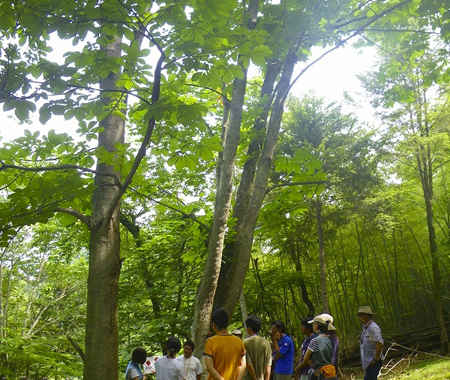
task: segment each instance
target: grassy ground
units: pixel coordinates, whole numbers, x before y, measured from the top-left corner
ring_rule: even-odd
[[[439,360],[419,360],[395,371],[395,368],[391,373],[381,377],[381,379],[398,380],[450,380],[450,360],[441,359]]]
[[[450,359],[432,359],[404,357],[406,358],[393,360],[383,366],[379,380],[450,380]],[[345,368],[343,371],[344,375],[339,377],[342,380],[359,380],[363,379],[363,374],[360,368]]]

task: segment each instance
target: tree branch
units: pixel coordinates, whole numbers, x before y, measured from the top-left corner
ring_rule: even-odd
[[[210,228],[205,224],[198,219],[194,214],[189,214],[172,206],[160,201],[153,198],[140,192],[132,187],[130,187],[130,188],[133,192],[141,197],[142,197],[160,205],[178,213],[187,218],[191,219],[197,223],[205,229],[205,231],[209,231]],[[124,224],[130,231],[132,233],[133,233],[128,227],[128,226]]]
[[[226,101],[230,103],[231,101],[226,95],[219,91],[209,87],[205,86],[198,85],[191,83],[185,83],[185,85],[199,88],[208,90],[215,93],[219,95]]]
[[[134,176],[143,158],[145,157],[147,149],[149,145],[156,122],[155,118],[151,117],[148,123],[146,133],[130,170],[123,184],[112,200],[109,208],[105,214],[105,220],[110,220],[117,205],[131,183]],[[151,104],[154,105],[159,100],[160,94],[162,64],[165,58],[165,54],[161,51],[161,55],[158,61],[155,69],[154,82],[152,92],[152,97]]]
[[[91,221],[89,216],[83,214],[76,210],[69,208],[56,207],[55,210],[55,211],[68,214],[73,216],[81,221],[86,224],[89,229],[91,226]]]
[[[313,185],[328,184],[329,182],[330,181],[322,180],[320,181],[308,181],[292,182],[277,184],[270,187],[266,190],[266,194],[275,189],[281,187],[296,186]]]
[[[371,18],[371,19],[360,27],[348,37],[340,41],[332,48],[328,50],[322,54],[317,58],[311,62],[305,67],[304,67],[291,83],[286,93],[286,97],[294,85],[297,81],[309,68],[329,54],[335,50],[342,46],[351,39],[356,36],[363,32],[366,28],[384,16],[392,12],[396,9],[406,4],[412,0],[405,0],[387,9]]]
[[[84,364],[85,362],[85,355],[81,347],[68,335],[66,335],[66,337],[71,345],[73,346],[75,350],[78,354],[83,362]]]
[[[118,185],[120,183],[118,179],[116,174],[107,174],[99,173],[95,170],[92,169],[70,164],[66,164],[55,166],[33,167],[29,167],[7,164],[0,160],[0,171],[12,169],[30,172],[56,171],[59,170],[78,170],[82,172],[85,172],[107,176],[110,176],[114,178],[118,181]]]

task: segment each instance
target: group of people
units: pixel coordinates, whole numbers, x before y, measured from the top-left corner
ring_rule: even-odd
[[[243,340],[237,336],[228,332],[228,315],[224,309],[219,309],[213,312],[211,326],[214,334],[206,340],[203,357],[209,380],[292,380],[308,380],[337,379],[339,341],[331,314],[322,314],[302,320],[301,327],[304,338],[296,362],[294,341],[287,333],[284,324],[280,321],[274,321],[271,326],[271,343],[260,335],[261,323],[259,318],[252,315],[245,322],[248,337]],[[166,345],[167,354],[155,362],[156,380],[200,380],[203,372],[200,360],[193,356],[194,342],[185,341],[182,357],[175,357],[182,347],[178,338],[170,337]],[[362,365],[364,372],[364,380],[376,380],[380,371],[383,342],[380,328],[373,320],[374,314],[369,306],[361,306],[358,311],[358,316],[362,324],[362,330],[360,338],[360,349]],[[126,380],[146,380],[140,369],[139,363],[144,363],[146,359],[145,349],[138,348],[134,350],[126,371]]]

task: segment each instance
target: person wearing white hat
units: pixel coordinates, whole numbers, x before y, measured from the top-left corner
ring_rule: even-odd
[[[325,320],[328,324],[328,329],[327,334],[331,341],[333,346],[332,364],[336,367],[336,372],[338,368],[339,341],[338,337],[337,335],[335,326],[333,325],[334,319],[332,315],[325,313],[323,313],[316,316],[316,318],[319,318]],[[314,319],[307,322],[312,324],[314,320]]]
[[[296,367],[296,373],[299,374],[301,370],[305,368],[311,363],[311,366],[314,371],[311,375],[311,379],[327,379],[329,380],[336,379],[336,367],[332,364],[333,352],[333,343],[328,334],[330,328],[334,330],[334,326],[331,323],[329,318],[322,315],[317,315],[312,321],[314,333],[319,334],[314,338],[310,342],[302,363]]]
[[[380,328],[372,319],[375,313],[372,310],[370,306],[360,306],[357,314],[362,326],[362,332],[360,338],[360,349],[362,366],[364,370],[364,380],[376,380],[380,371],[382,363],[381,356],[384,344]]]

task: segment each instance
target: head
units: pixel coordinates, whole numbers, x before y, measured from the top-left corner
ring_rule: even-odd
[[[212,315],[212,328],[215,332],[223,330],[227,330],[226,329],[228,325],[228,315],[226,311],[222,308],[218,308],[220,309],[215,310]]]
[[[316,315],[313,320],[308,322],[312,322],[313,327],[313,331],[317,333],[327,333],[329,328],[329,323],[330,325],[331,321],[329,318],[325,317],[322,315]]]
[[[359,313],[357,314],[359,319],[362,324],[366,324],[368,322],[372,319],[372,315],[370,314],[363,313]]]
[[[271,325],[271,331],[272,335],[278,334],[283,335],[281,334],[285,334],[286,328],[285,330],[285,326],[282,321],[278,320],[277,321],[273,321]]]
[[[250,315],[245,322],[247,329],[248,335],[251,335],[258,334],[261,328],[261,323],[260,319],[256,316],[254,315]]]
[[[170,336],[172,337],[169,337],[166,343],[167,354],[169,357],[173,357],[179,352],[181,348],[181,344],[180,340],[176,337],[174,336]]]
[[[139,348],[135,348],[132,353],[131,360],[132,362],[141,364],[145,363],[147,355],[146,350],[142,348],[138,347]]]
[[[358,317],[362,324],[366,324],[368,322],[372,319],[374,314],[370,306],[360,306],[357,313]]]
[[[313,325],[314,324],[310,323],[311,318],[306,318],[301,321],[301,330],[303,335],[308,336],[312,334],[313,332]]]
[[[195,347],[194,343],[190,340],[187,340],[184,344],[183,349],[183,353],[185,358],[190,358],[192,355]]]

